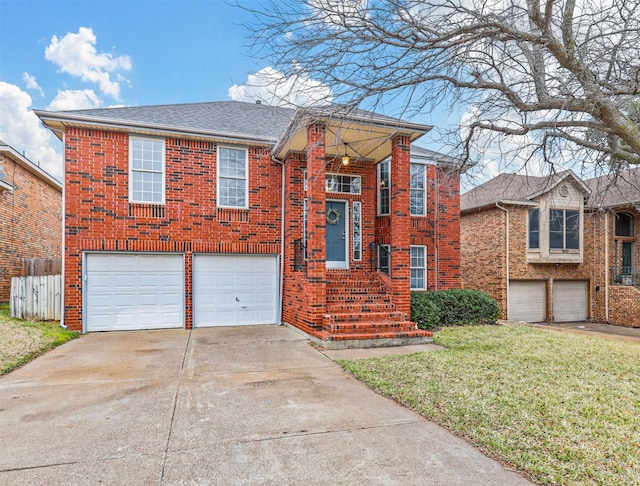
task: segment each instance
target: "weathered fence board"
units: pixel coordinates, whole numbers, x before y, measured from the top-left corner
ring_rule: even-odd
[[[57,275],[62,273],[62,260],[53,258],[44,258],[40,259],[22,259],[22,276],[34,276]]]
[[[37,276],[13,277],[11,281],[10,302],[10,308],[11,316],[24,319],[35,320],[60,320],[61,314],[61,275],[49,275],[45,276]]]

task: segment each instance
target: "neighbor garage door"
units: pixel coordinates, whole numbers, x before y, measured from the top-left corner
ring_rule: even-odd
[[[85,313],[86,331],[130,330],[184,327],[184,261],[182,255],[152,254],[129,254],[91,253],[86,255],[86,287]]]
[[[544,281],[512,281],[510,285],[508,312],[508,319],[530,322],[540,322],[546,320],[546,293]]]
[[[588,318],[588,286],[587,281],[553,281],[553,309],[554,321],[559,322],[583,321]]]
[[[276,324],[277,308],[277,258],[272,255],[221,255],[202,254],[193,256],[193,318],[195,327],[222,326],[261,324]]]

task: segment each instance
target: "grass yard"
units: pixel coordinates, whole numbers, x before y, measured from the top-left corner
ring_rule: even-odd
[[[79,334],[64,329],[56,322],[40,322],[17,319],[10,317],[9,304],[0,304],[0,375],[3,375],[25,364],[48,350],[75,338]]]
[[[524,325],[445,328],[435,334],[435,341],[448,349],[433,352],[340,362],[344,368],[376,390],[405,404],[430,419],[465,437],[488,454],[522,471],[535,481],[546,484],[640,485],[640,344],[553,332]]]

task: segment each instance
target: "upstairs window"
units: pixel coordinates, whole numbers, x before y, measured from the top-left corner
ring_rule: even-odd
[[[533,208],[528,210],[528,249],[540,249],[540,212],[538,208]]]
[[[414,216],[424,216],[426,213],[426,173],[425,166],[421,164],[411,164],[410,169],[410,214]]]
[[[218,206],[227,207],[244,208],[248,207],[248,153],[246,149],[232,148],[219,146],[218,151]]]
[[[580,223],[579,210],[554,209],[550,209],[549,216],[549,246],[550,250],[579,250]]]
[[[165,145],[163,139],[130,137],[129,152],[129,167],[130,171],[129,188],[129,200],[133,203],[164,204],[165,200]]]
[[[634,237],[634,218],[631,214],[625,213],[616,213],[615,234],[616,236],[627,237]]]
[[[389,161],[383,161],[377,165],[378,177],[378,215],[386,215],[390,214],[390,168]]]
[[[361,194],[361,177],[359,176],[336,174],[331,173],[326,175],[325,188],[326,192],[330,192],[350,194]]]

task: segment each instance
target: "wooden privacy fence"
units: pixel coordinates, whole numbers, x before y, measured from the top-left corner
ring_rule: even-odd
[[[53,258],[43,258],[39,259],[22,259],[22,269],[21,276],[35,276],[54,275],[58,275],[62,273],[61,269],[62,267],[62,260]]]
[[[11,278],[10,303],[10,310],[11,316],[23,319],[36,320],[60,320],[61,314],[61,275],[48,275],[44,276],[37,276],[15,277]]]

